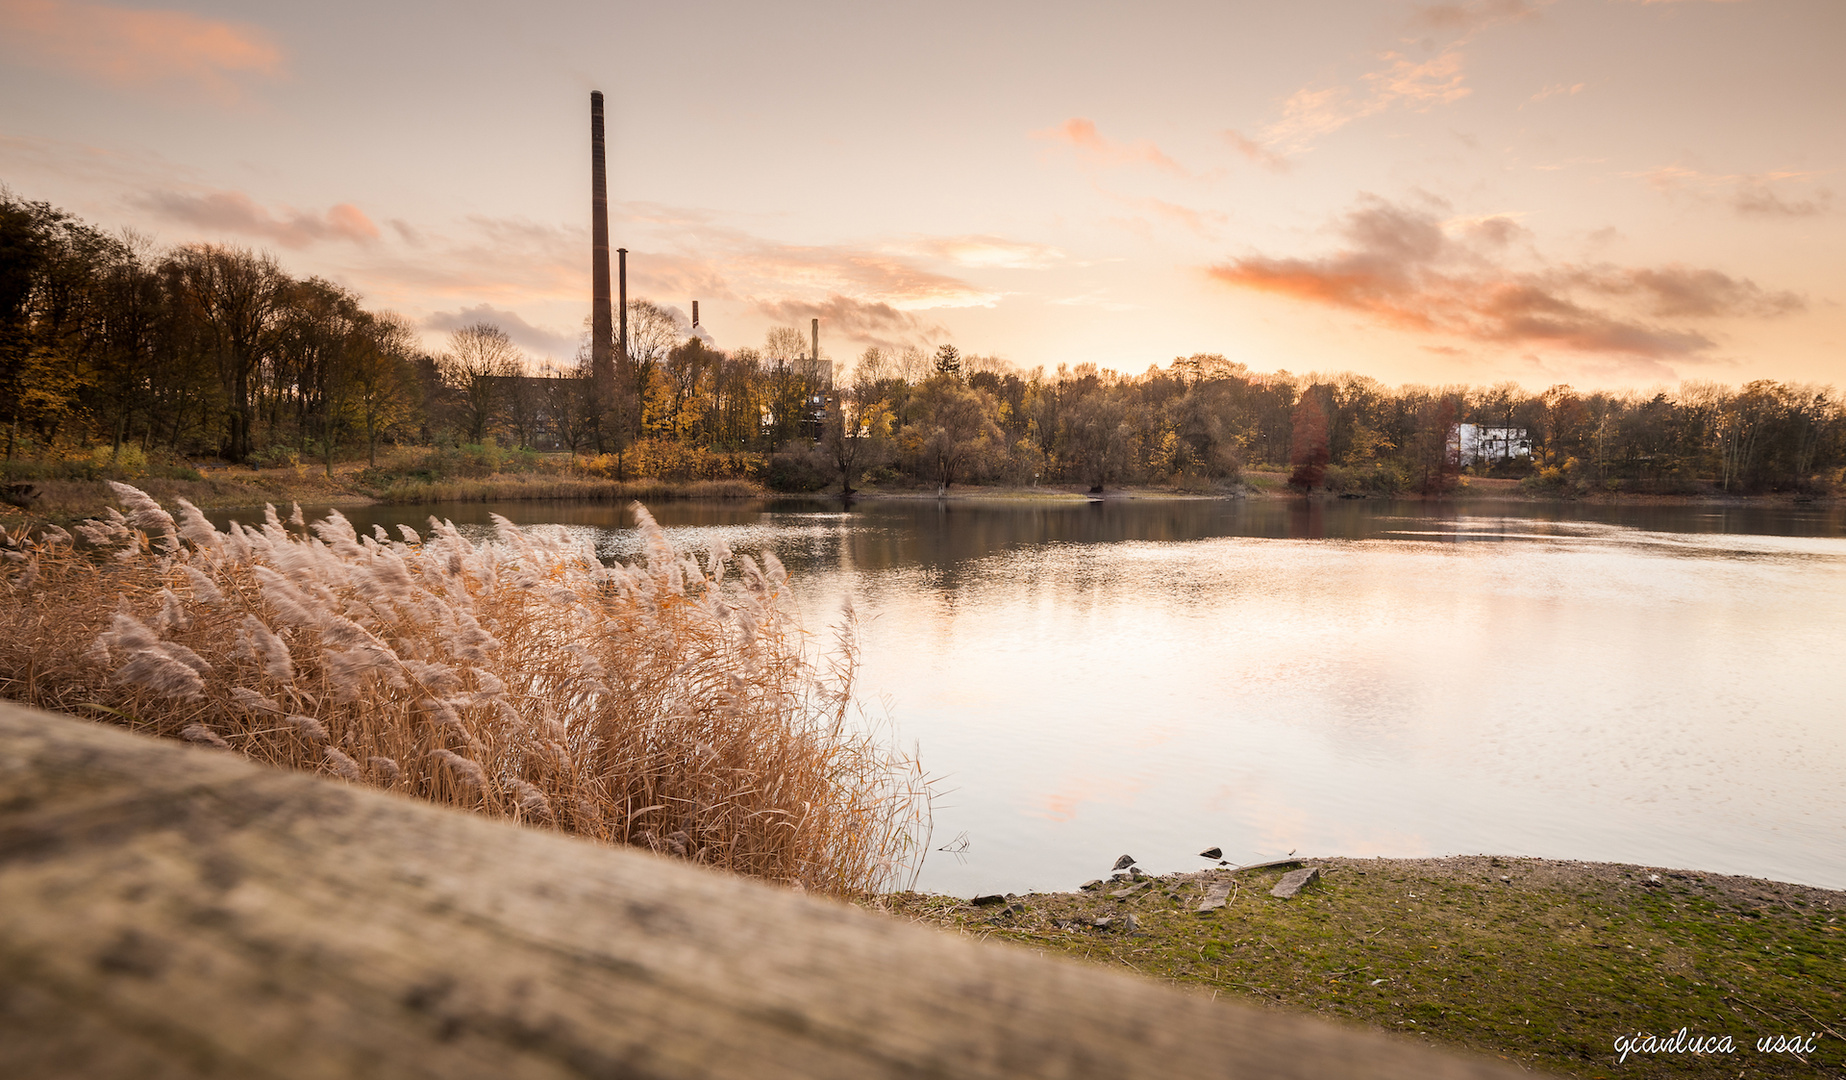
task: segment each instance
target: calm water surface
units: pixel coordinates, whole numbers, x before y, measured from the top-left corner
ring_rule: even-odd
[[[1838,509],[1645,507],[1190,501],[1061,505],[901,502],[855,504],[659,504],[654,511],[678,544],[697,548],[720,536],[740,553],[771,547],[788,564],[806,625],[824,631],[850,594],[865,624],[861,689],[945,781],[934,845],[967,835],[965,854],[931,853],[920,885],[947,892],[1068,888],[1102,873],[1125,851],[1153,871],[1203,867],[1195,852],[1217,844],[1235,861],[1288,853],[1407,856],[1485,852],[1682,866],[1846,888],[1846,516]],[[633,555],[631,522],[613,506],[526,504],[370,508],[349,514],[360,526],[441,517],[484,528],[490,509],[522,523],[555,522],[589,531],[608,555]]]

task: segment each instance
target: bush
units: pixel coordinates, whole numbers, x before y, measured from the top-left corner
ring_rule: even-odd
[[[1325,490],[1337,494],[1356,494],[1391,496],[1399,494],[1409,487],[1408,479],[1400,467],[1392,463],[1377,462],[1368,464],[1327,466],[1324,477]]]
[[[250,465],[258,469],[275,468],[295,468],[300,466],[300,452],[294,448],[281,445],[276,445],[252,452],[247,460]]]
[[[624,480],[647,478],[674,481],[717,480],[759,480],[766,472],[765,456],[758,453],[714,450],[667,440],[645,439],[636,441],[618,454],[604,454],[589,460],[582,467],[586,473],[607,479]]]
[[[124,443],[119,446],[99,446],[90,452],[90,461],[98,471],[132,479],[147,473],[147,455],[137,443]]]
[[[768,487],[778,492],[808,493],[822,490],[838,479],[838,471],[826,454],[817,447],[794,443],[789,449],[771,456],[765,481]]]
[[[496,540],[474,545],[449,525],[361,539],[339,514],[305,527],[297,517],[221,534],[183,500],[178,521],[137,488],[113,485],[130,513],[84,524],[78,531],[113,558],[85,559],[57,537],[27,543],[13,536],[0,599],[0,691],[44,708],[91,711],[137,729],[611,843],[630,844],[810,889],[856,895],[892,884],[919,855],[929,793],[914,760],[891,753],[859,721],[851,690],[856,658],[849,612],[831,662],[810,658],[786,608],[787,579],[773,556],[736,558],[740,582],[723,584],[733,556],[718,544],[703,563],[678,555],[638,503],[646,556],[637,566],[605,568],[590,546],[555,528],[519,529],[500,518]]]

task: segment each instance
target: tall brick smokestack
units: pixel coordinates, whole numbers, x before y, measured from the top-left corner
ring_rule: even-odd
[[[614,373],[612,342],[610,259],[604,124],[604,99],[601,91],[591,91],[593,280],[592,334],[591,349],[592,373],[599,394],[606,396],[613,391]]]
[[[691,303],[692,310],[691,321],[694,328],[699,327],[699,310],[698,306],[699,302],[694,299]]]
[[[818,318],[813,318],[811,322],[811,355],[812,359],[818,363],[819,359],[818,336],[818,326],[819,322]]]

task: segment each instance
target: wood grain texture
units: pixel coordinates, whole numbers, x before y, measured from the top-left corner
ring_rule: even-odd
[[[202,750],[0,703],[0,1077],[615,1077],[1511,1077],[1525,1072],[1303,1017],[1223,1003],[1123,974],[982,943],[638,851],[602,847]]]

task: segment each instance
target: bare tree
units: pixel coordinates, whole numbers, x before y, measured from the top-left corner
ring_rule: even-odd
[[[454,392],[459,425],[471,443],[482,443],[488,437],[501,409],[503,381],[522,372],[522,354],[506,333],[495,325],[483,322],[454,331],[450,335],[449,349],[438,360],[443,383]]]
[[[628,358],[634,406],[631,430],[638,434],[647,434],[650,426],[658,426],[662,419],[657,415],[650,417],[650,397],[658,401],[661,396],[656,385],[662,365],[671,351],[689,334],[689,324],[682,324],[676,313],[649,300],[638,299],[628,302]],[[657,404],[654,413],[664,411]]]
[[[272,331],[286,280],[269,253],[256,254],[248,249],[202,244],[185,247],[174,255],[185,297],[208,332],[230,407],[226,456],[242,462],[252,451],[255,414],[252,396],[253,379],[271,344]]]

